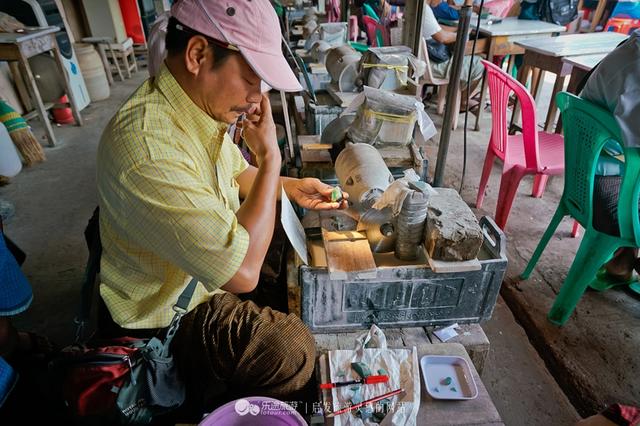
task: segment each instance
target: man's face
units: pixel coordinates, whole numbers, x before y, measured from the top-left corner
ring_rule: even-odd
[[[261,102],[261,80],[245,60],[240,53],[230,55],[225,58],[221,65],[214,68],[213,64],[215,60],[212,49],[207,49],[206,60],[196,78],[196,95],[199,100],[200,107],[204,109],[206,113],[215,119],[229,124],[235,122],[241,114],[254,112]]]

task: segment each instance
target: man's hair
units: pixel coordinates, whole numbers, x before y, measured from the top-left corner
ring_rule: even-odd
[[[200,35],[209,40],[212,38],[192,29],[179,22],[176,18],[172,17],[169,19],[165,43],[168,56],[171,56],[183,53],[187,46],[190,39],[195,36]],[[209,41],[209,46],[212,50],[214,55],[214,63],[213,68],[215,69],[223,64],[227,58],[239,52],[222,47]],[[178,24],[181,28],[178,28]]]

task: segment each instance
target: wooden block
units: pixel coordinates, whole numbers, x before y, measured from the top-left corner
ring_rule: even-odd
[[[331,154],[327,151],[302,150],[300,154],[301,154],[301,159],[303,164],[308,163],[327,163],[332,164]]]
[[[432,259],[426,251],[425,252],[426,256],[431,270],[436,273],[443,273],[464,272],[481,270],[482,266],[478,259],[474,259],[465,261],[448,261],[438,260]]]
[[[377,275],[376,266],[367,237],[364,233],[353,231],[327,231],[323,228],[322,232],[330,279],[333,280],[346,280],[350,274],[354,275],[357,279],[374,279]]]
[[[307,65],[312,74],[325,74],[328,72],[326,68],[323,64],[317,63],[311,63]]]
[[[303,150],[325,150],[325,151],[330,149],[334,146],[330,144],[314,143],[309,143],[301,145]]]
[[[299,135],[298,138],[299,144],[302,146],[310,144],[316,144],[320,143],[321,137],[320,135]]]
[[[489,353],[490,343],[480,324],[463,324],[456,329],[459,335],[447,341],[447,343],[458,343],[463,345],[468,353],[470,358],[479,374],[482,374]],[[429,336],[432,342],[441,342],[433,333],[434,327],[427,327]]]

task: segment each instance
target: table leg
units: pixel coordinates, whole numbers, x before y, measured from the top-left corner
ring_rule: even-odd
[[[105,49],[103,44],[99,43],[96,46],[105,70],[107,77],[108,82],[110,86],[113,85],[114,82],[111,70],[111,66],[106,55]]]
[[[134,72],[138,73],[138,67],[136,58],[135,51],[136,50],[132,49],[131,53],[133,65],[133,68]]]
[[[70,102],[71,107],[73,116],[75,120],[77,126],[82,126],[83,124],[82,118],[80,112],[77,101],[69,83],[69,79],[60,54],[55,38],[52,34],[51,36],[54,40],[54,46],[53,51],[54,57],[58,70],[62,77],[67,95]]]
[[[488,83],[486,69],[483,73],[482,82],[479,99],[478,110],[477,114],[475,118],[475,123],[474,130],[479,132],[480,128],[479,122],[484,109],[484,101],[487,90]],[[487,57],[487,61],[493,63],[495,45],[495,41],[492,37],[489,42],[490,44],[488,50]]]
[[[125,68],[126,74],[128,79],[131,79],[132,76],[128,58],[128,55],[126,51],[122,51],[124,52],[121,52],[121,57],[123,61]]]
[[[115,67],[117,71],[120,81],[124,81],[124,77],[122,73],[116,53],[110,44],[108,45],[112,60]]]
[[[531,92],[534,99],[535,100],[538,98],[544,81],[545,71],[534,67],[532,71],[531,86]]]
[[[514,102],[513,110],[509,126],[509,134],[511,135],[515,134],[516,123],[516,119],[520,114],[520,106],[516,96]],[[526,60],[518,71],[518,75],[517,79],[522,85],[526,86],[529,74],[532,67],[526,63]],[[534,78],[532,78],[532,83],[533,85]],[[535,67],[533,71],[535,75]]]
[[[19,62],[23,69],[27,77],[27,85],[34,100],[35,100],[38,113],[45,130],[50,146],[55,146],[56,140],[48,115],[41,97],[31,69],[28,61],[24,56],[20,55]]]
[[[556,94],[562,91],[566,77],[565,76],[557,75],[551,97],[549,107],[545,124],[544,130],[548,132],[554,124],[557,113],[557,106],[555,100]]]
[[[515,56],[517,56],[512,54],[510,55],[509,56],[507,70],[507,74],[511,75],[512,73],[513,68],[515,64]]]
[[[14,61],[10,61],[9,65],[20,99],[24,106],[27,111],[31,111],[36,108],[33,106],[29,92],[25,84],[22,72],[20,70],[18,62]]]
[[[567,89],[569,93],[577,94],[577,89],[579,84],[587,73],[587,71],[577,67],[573,67]],[[555,133],[559,134],[562,133],[562,116],[560,116],[555,129]]]
[[[607,2],[607,0],[599,0],[595,11],[592,18],[590,28],[590,32],[594,32],[597,26],[603,15]]]

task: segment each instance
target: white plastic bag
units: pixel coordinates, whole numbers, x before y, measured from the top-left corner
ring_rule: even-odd
[[[420,403],[420,384],[419,367],[416,348],[389,349],[383,331],[373,324],[371,329],[356,340],[355,350],[336,350],[328,352],[330,376],[330,382],[337,382],[353,380],[360,378],[350,365],[354,362],[361,362],[369,367],[373,375],[378,375],[380,369],[384,369],[389,376],[389,381],[385,383],[361,385],[362,391],[362,401],[367,400],[402,387],[405,393],[391,397],[391,409],[380,424],[382,426],[415,426]],[[333,412],[348,405],[353,393],[350,386],[335,388],[332,391]],[[355,416],[355,411],[334,416],[334,426],[349,426],[378,425],[369,421],[365,422]]]

